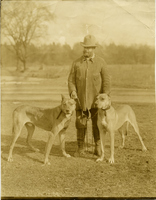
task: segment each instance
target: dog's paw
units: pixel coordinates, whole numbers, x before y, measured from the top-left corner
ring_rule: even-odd
[[[36,148],[34,148],[35,153],[36,152],[39,152],[40,150]]]
[[[47,163],[43,162],[45,163],[41,166],[51,165],[51,163],[49,162],[45,162]]]
[[[114,158],[110,157],[109,159],[109,163],[113,164],[114,162]]]
[[[124,145],[120,145],[119,148],[119,149],[123,149],[124,147]]]
[[[67,155],[66,153],[66,157],[69,158],[72,156],[68,154]]]
[[[8,162],[13,162],[13,158],[11,157],[9,157],[8,160]]]
[[[144,145],[144,147],[142,147],[142,151],[147,151],[147,149]]]
[[[47,166],[52,164],[49,162],[45,164],[40,165],[43,166],[41,167]]]
[[[67,157],[65,158],[70,158],[72,156],[70,154],[64,153],[63,152],[63,156]]]
[[[35,152],[39,152],[40,150],[32,146],[29,146],[29,149]]]
[[[41,166],[50,165],[52,164],[49,162],[50,161],[45,159],[44,164]]]
[[[102,162],[104,158],[100,157],[101,158],[96,159],[96,162]]]

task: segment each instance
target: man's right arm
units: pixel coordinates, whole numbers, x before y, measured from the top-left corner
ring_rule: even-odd
[[[75,62],[73,62],[72,67],[70,71],[70,73],[68,79],[68,88],[69,94],[71,98],[76,99],[77,98],[76,87],[76,83],[75,76],[76,78],[75,69]]]

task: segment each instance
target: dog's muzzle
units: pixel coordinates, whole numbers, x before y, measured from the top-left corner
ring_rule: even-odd
[[[69,110],[65,110],[65,114],[70,114],[73,113]]]
[[[101,107],[100,109],[104,111],[110,108],[107,107],[109,106],[105,107]]]

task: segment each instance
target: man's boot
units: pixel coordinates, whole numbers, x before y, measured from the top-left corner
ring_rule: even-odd
[[[81,157],[82,155],[82,157],[85,155],[84,150],[84,141],[85,137],[86,129],[82,128],[81,129],[77,129],[77,140],[78,148],[76,152],[74,153],[74,157]]]
[[[101,144],[100,140],[99,131],[97,127],[93,127],[93,134],[95,145],[94,155],[99,156],[101,156]]]

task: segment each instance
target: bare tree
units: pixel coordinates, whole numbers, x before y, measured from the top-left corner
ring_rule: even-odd
[[[27,70],[26,69],[26,65],[27,59],[30,55],[29,56],[28,48],[31,42],[36,40],[44,34],[45,34],[47,27],[47,22],[50,20],[54,20],[55,16],[55,15],[51,13],[47,4],[40,2],[23,1],[21,2],[8,2],[6,6],[6,1],[2,2],[1,18],[2,28],[2,32],[4,35],[5,39],[7,38],[12,48],[10,50],[14,52],[16,54],[17,60],[17,70],[18,68],[18,61],[20,60],[23,64],[23,71]]]

